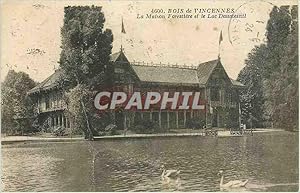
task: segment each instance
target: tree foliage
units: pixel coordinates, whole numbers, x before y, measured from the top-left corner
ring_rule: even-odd
[[[2,127],[1,130],[2,132],[14,134],[14,133],[27,132],[31,131],[31,122],[33,115],[33,107],[32,102],[28,96],[27,97],[27,92],[37,84],[29,77],[29,75],[23,72],[15,72],[14,70],[10,70],[1,86],[2,99],[1,116]]]
[[[289,12],[289,7],[283,6],[285,7],[274,7],[270,14],[270,18],[267,24],[267,43],[253,49],[251,53],[248,56],[245,67],[240,73],[238,79],[248,87],[242,94],[242,109],[243,117],[247,119],[252,114],[261,123],[265,120],[273,123],[275,127],[280,127],[289,130],[298,129],[298,28],[297,15],[293,14],[297,8],[296,6],[293,7],[291,12]]]
[[[64,72],[66,83],[74,87],[79,84],[84,84],[92,87],[98,84],[105,82],[108,78],[106,71],[111,66],[109,57],[111,53],[113,37],[112,33],[110,29],[104,29],[105,18],[101,7],[93,6],[69,6],[65,7],[64,24],[61,30],[62,42],[62,50],[60,58],[60,65]]]
[[[63,71],[63,81],[64,87],[67,87],[66,93],[68,104],[68,109],[73,121],[73,125],[75,130],[84,132],[86,137],[88,134],[88,130],[87,119],[83,111],[85,109],[88,113],[89,121],[92,126],[94,122],[97,122],[94,115],[95,113],[92,104],[92,96],[94,92],[99,86],[104,85],[108,86],[112,83],[110,57],[112,46],[113,36],[110,29],[104,29],[105,18],[101,7],[93,6],[69,6],[64,9],[64,24],[61,30],[62,42],[62,51],[60,57],[60,66]],[[84,101],[84,107],[82,106],[80,101]]]
[[[256,64],[261,64],[265,57],[264,53],[266,52],[266,46],[262,44],[262,46],[254,48],[250,54],[249,52],[248,58],[245,62],[246,64],[245,68],[241,71],[238,77],[239,81],[246,85],[246,87],[241,93],[241,99],[242,121],[249,125],[253,118],[258,119],[253,126],[257,127],[261,126],[263,115],[264,114],[263,107],[264,100],[263,95],[263,89],[262,85],[263,81],[262,76],[262,66]]]

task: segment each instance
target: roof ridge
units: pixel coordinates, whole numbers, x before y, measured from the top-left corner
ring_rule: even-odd
[[[37,90],[42,89],[49,80],[58,73],[60,73],[61,69],[62,68],[59,68],[55,70],[54,73],[53,73],[47,78],[45,80],[38,84],[33,88],[28,91],[28,93],[35,92]],[[54,84],[55,84],[55,82],[51,83]]]
[[[131,62],[129,63],[133,66],[137,66],[152,67],[159,67],[170,68],[185,69],[192,70],[196,70],[198,66],[190,65],[173,65],[169,64],[157,63],[152,63],[136,62]]]
[[[51,77],[53,77],[56,72],[56,71],[53,73],[47,78],[35,87],[40,87],[46,85],[44,84],[48,82],[47,81],[51,79]],[[35,88],[34,86],[33,90]]]
[[[212,59],[214,60],[209,60],[205,62],[200,63],[199,65],[208,63],[218,61],[220,59]]]

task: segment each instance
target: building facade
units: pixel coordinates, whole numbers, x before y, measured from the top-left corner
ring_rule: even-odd
[[[220,60],[218,59],[199,64],[197,67],[183,66],[158,65],[129,62],[123,51],[111,55],[111,61],[114,68],[114,85],[113,87],[114,91],[122,91],[128,93],[138,92],[145,93],[150,91],[165,92],[200,92],[200,100],[206,108],[199,110],[194,110],[190,109],[186,110],[161,110],[153,106],[149,110],[137,111],[139,110],[129,112],[123,109],[118,109],[113,111],[114,117],[113,121],[119,129],[129,128],[135,124],[138,120],[147,120],[156,122],[159,127],[171,129],[182,128],[187,128],[189,120],[200,120],[206,124],[215,127],[231,127],[236,126],[240,123],[239,102],[239,92],[244,86],[239,82],[229,78]],[[36,113],[40,125],[45,125],[52,129],[58,126],[68,128],[72,127],[72,122],[67,115],[67,105],[63,99],[64,89],[58,84],[62,71],[59,69],[49,77],[27,93],[34,99],[36,106]]]

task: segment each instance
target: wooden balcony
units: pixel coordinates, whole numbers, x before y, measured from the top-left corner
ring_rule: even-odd
[[[48,108],[44,109],[46,108],[40,108],[42,107],[36,108],[38,114],[42,113],[51,112],[57,111],[61,111],[66,109],[66,105],[58,105],[60,106],[55,106]]]

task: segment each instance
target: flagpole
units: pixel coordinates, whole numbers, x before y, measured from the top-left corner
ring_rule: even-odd
[[[123,33],[121,29],[121,52],[123,52],[123,51],[122,43],[123,45],[122,40]],[[123,16],[122,18],[122,29],[123,27]]]
[[[123,36],[121,32],[121,44],[120,48],[121,52],[123,51],[122,44],[122,36]]]
[[[123,18],[122,16],[122,20],[121,33],[121,53],[123,50],[123,40],[122,42],[123,36],[123,32],[125,35],[126,32],[124,27]]]
[[[218,58],[220,61],[220,54],[221,42],[223,41],[222,30],[221,30],[219,38],[219,42],[218,53]]]

